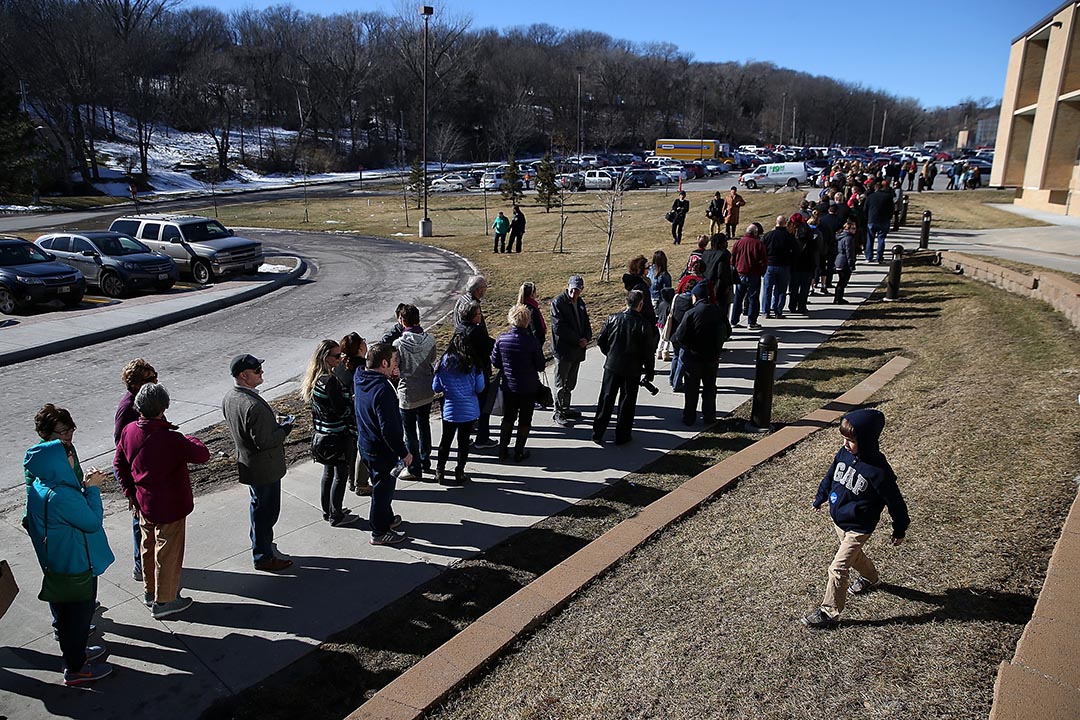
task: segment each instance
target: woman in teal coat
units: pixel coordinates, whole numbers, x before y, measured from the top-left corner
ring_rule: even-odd
[[[74,457],[61,439],[37,443],[26,451],[23,468],[35,479],[27,489],[27,528],[41,567],[60,574],[78,574],[90,570],[94,578],[92,596],[88,600],[49,603],[64,660],[64,677],[66,685],[82,685],[110,674],[111,668],[107,663],[94,661],[106,653],[103,647],[86,645],[96,601],[97,578],[115,561],[102,525],[103,514],[100,487],[105,475],[99,471],[90,473],[82,483],[74,472]]]
[[[501,210],[493,222],[492,227],[494,230],[494,240],[493,253],[507,252],[505,247],[507,234],[510,228],[510,221]]]

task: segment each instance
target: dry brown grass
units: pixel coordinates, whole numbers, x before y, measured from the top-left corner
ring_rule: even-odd
[[[815,635],[794,622],[818,602],[835,541],[827,519],[807,510],[815,488],[838,445],[836,433],[827,430],[741,480],[737,487],[648,545],[591,588],[472,687],[449,701],[436,718],[668,718],[986,717],[998,662],[1010,656],[1034,603],[1049,554],[1076,489],[1074,477],[1080,464],[1080,425],[1074,407],[1080,364],[1075,355],[1076,336],[1061,316],[1043,306],[927,267],[909,272],[906,303],[868,306],[777,388],[789,411],[808,402],[784,387],[810,389],[817,379],[879,364],[897,351],[914,359],[912,367],[873,400],[889,418],[883,445],[899,476],[914,519],[906,545],[888,548],[888,514],[869,548],[891,588],[850,602],[841,630]]]
[[[641,253],[651,258],[654,249],[665,249],[674,273],[680,272],[699,234],[708,232],[709,224],[704,212],[712,193],[687,191],[692,204],[680,247],[672,246],[669,225],[663,217],[674,199],[674,192],[626,192],[616,223],[611,282],[599,282],[605,251],[606,233],[599,225],[602,213],[596,192],[570,195],[562,254],[552,252],[561,220],[556,208],[548,214],[529,197],[521,204],[528,220],[522,254],[493,254],[489,225],[500,208],[510,216],[510,206],[497,195],[488,194],[488,220],[485,224],[484,197],[478,194],[432,196],[428,207],[435,234],[430,243],[461,254],[475,262],[489,281],[488,314],[500,317],[515,300],[520,283],[528,279],[538,284],[542,298],[550,299],[562,291],[569,275],[577,273],[586,277],[585,299],[595,320],[621,308],[623,293],[621,278],[628,259]],[[304,201],[277,202],[219,208],[219,218],[228,225],[316,229],[392,237],[415,243],[416,224],[422,215],[411,206],[407,225],[400,197],[381,195],[312,200],[308,207],[309,222],[304,224]],[[770,227],[778,213],[793,213],[802,193],[746,192],[748,205],[743,209],[742,225],[757,220]]]
[[[986,190],[909,193],[910,201],[908,219],[914,227],[921,223],[923,212],[928,209],[933,213],[933,228],[946,229],[968,229],[979,230],[988,229],[1045,226],[1047,223],[988,206],[987,203],[999,204],[1012,202],[1015,197],[1014,190]],[[938,187],[944,187],[941,180]]]

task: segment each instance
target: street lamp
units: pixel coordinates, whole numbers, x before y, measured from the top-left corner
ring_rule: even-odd
[[[873,99],[873,105],[872,114],[870,126],[870,133],[868,139],[868,146],[872,144],[872,138],[874,126],[875,121],[876,117],[877,99]]]
[[[427,172],[428,168],[427,157],[428,118],[427,103],[428,71],[428,52],[429,20],[433,13],[433,7],[424,5],[419,10],[424,19],[424,62],[422,100],[422,127],[423,207],[424,215],[419,224],[419,237],[432,237],[432,223],[428,215],[428,181]]]
[[[579,164],[583,153],[582,117],[581,88],[581,76],[584,66],[576,66],[577,78],[577,111],[578,119],[577,136],[578,160]]]
[[[779,134],[778,140],[779,144],[783,144],[783,132],[786,110],[786,101],[787,93],[783,91],[782,96],[782,103],[781,118]]]

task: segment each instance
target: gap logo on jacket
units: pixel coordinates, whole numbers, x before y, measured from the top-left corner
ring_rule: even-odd
[[[879,447],[879,439],[885,424],[884,414],[874,409],[859,409],[845,416],[855,432],[858,456],[854,455],[844,446],[838,451],[831,466],[821,482],[813,505],[817,509],[828,499],[832,519],[839,528],[863,534],[872,533],[878,524],[882,510],[888,506],[893,526],[893,537],[900,538],[904,537],[910,521],[906,504],[900,492],[895,474]]]

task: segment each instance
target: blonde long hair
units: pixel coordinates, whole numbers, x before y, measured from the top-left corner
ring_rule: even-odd
[[[324,375],[329,375],[332,371],[327,360],[328,355],[339,347],[339,342],[329,339],[324,339],[318,345],[309,362],[301,384],[300,392],[302,399],[306,402],[310,402],[312,398],[312,393],[317,380]]]

